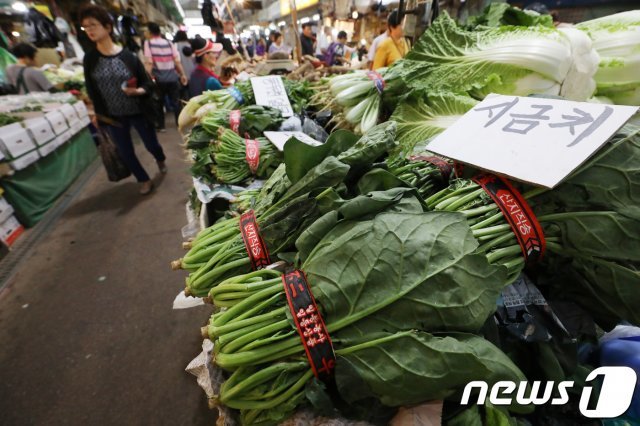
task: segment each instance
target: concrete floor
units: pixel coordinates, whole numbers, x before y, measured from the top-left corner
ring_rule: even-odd
[[[216,415],[207,409],[204,394],[184,368],[201,348],[200,328],[208,319],[210,308],[202,307],[172,311],[172,300],[184,286],[184,273],[170,271],[169,262],[181,256],[181,227],[185,225],[185,203],[191,180],[176,128],[158,135],[168,157],[169,173],[165,176],[155,175],[156,189],[150,196],[140,196],[133,177],[118,183],[109,183],[101,166],[55,225],[20,264],[15,274],[0,293],[0,425],[212,425]],[[150,154],[139,144],[136,152],[151,176],[158,172]]]

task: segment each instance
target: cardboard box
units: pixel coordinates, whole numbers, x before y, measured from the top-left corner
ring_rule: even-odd
[[[65,117],[70,127],[71,125],[80,121],[80,119],[77,114],[75,108],[70,104],[63,104],[60,109],[60,111]]]
[[[40,157],[39,153],[35,150],[28,153],[18,158],[14,159],[10,162],[12,168],[17,171],[24,169],[36,162],[37,162]]]
[[[59,146],[55,143],[55,139],[47,144],[42,146],[39,146],[37,150],[40,156],[41,157],[45,157],[55,151],[58,147]]]
[[[71,127],[72,134],[74,135],[82,131],[82,130],[87,126],[80,121],[78,121],[74,123],[73,124]]]
[[[18,221],[14,216],[10,216],[7,220],[0,224],[0,240],[9,247],[13,245],[19,236],[24,232],[24,228]]]
[[[66,131],[69,127],[66,121],[65,117],[61,112],[57,111],[52,111],[44,115],[46,118],[48,120],[52,127],[56,135],[60,135]]]
[[[1,223],[7,220],[14,212],[14,210],[12,206],[8,203],[4,197],[0,197],[0,223]]]
[[[0,127],[0,134],[4,134],[13,133],[22,129],[24,128],[20,122],[16,122],[5,126]]]
[[[84,102],[80,101],[73,104],[73,106],[78,116],[81,120],[85,117],[88,117],[88,110],[85,105]]]
[[[65,132],[57,137],[55,141],[57,147],[58,146],[59,147],[65,144],[73,135],[71,129],[70,129]]]
[[[36,146],[26,129],[21,126],[13,132],[4,132],[0,133],[0,147],[6,156],[13,159],[20,157],[25,154],[36,149]]]
[[[43,117],[35,118],[23,121],[23,124],[37,145],[41,146],[45,145],[56,137],[56,136],[48,120]]]

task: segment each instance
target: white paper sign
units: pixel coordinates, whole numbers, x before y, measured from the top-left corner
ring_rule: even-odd
[[[609,105],[539,98],[491,95],[467,113],[432,141],[427,147],[430,151],[473,166],[522,181],[552,188],[558,184],[599,149],[637,111],[638,107]]]
[[[251,82],[256,102],[257,105],[273,107],[279,109],[284,117],[289,117],[293,115],[293,111],[284,86],[281,76],[267,76],[263,77],[255,77],[251,78]]]
[[[272,142],[278,149],[278,150],[283,151],[285,143],[291,138],[294,137],[304,143],[308,145],[315,146],[322,145],[322,143],[314,139],[302,132],[298,131],[264,131],[264,136]]]

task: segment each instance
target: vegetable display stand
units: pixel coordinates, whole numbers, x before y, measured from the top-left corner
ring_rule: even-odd
[[[97,155],[97,151],[92,136],[87,128],[76,135],[64,145],[48,156],[27,168],[17,172],[12,176],[3,178],[0,183],[5,192],[4,195],[10,204],[14,207],[16,216],[23,225],[31,227],[38,223],[55,202],[75,180],[93,161]]]

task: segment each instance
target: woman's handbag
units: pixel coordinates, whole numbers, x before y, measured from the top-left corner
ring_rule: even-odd
[[[131,176],[131,172],[121,158],[116,146],[106,131],[99,129],[97,133],[98,146],[97,147],[108,176],[109,181],[116,182]]]

